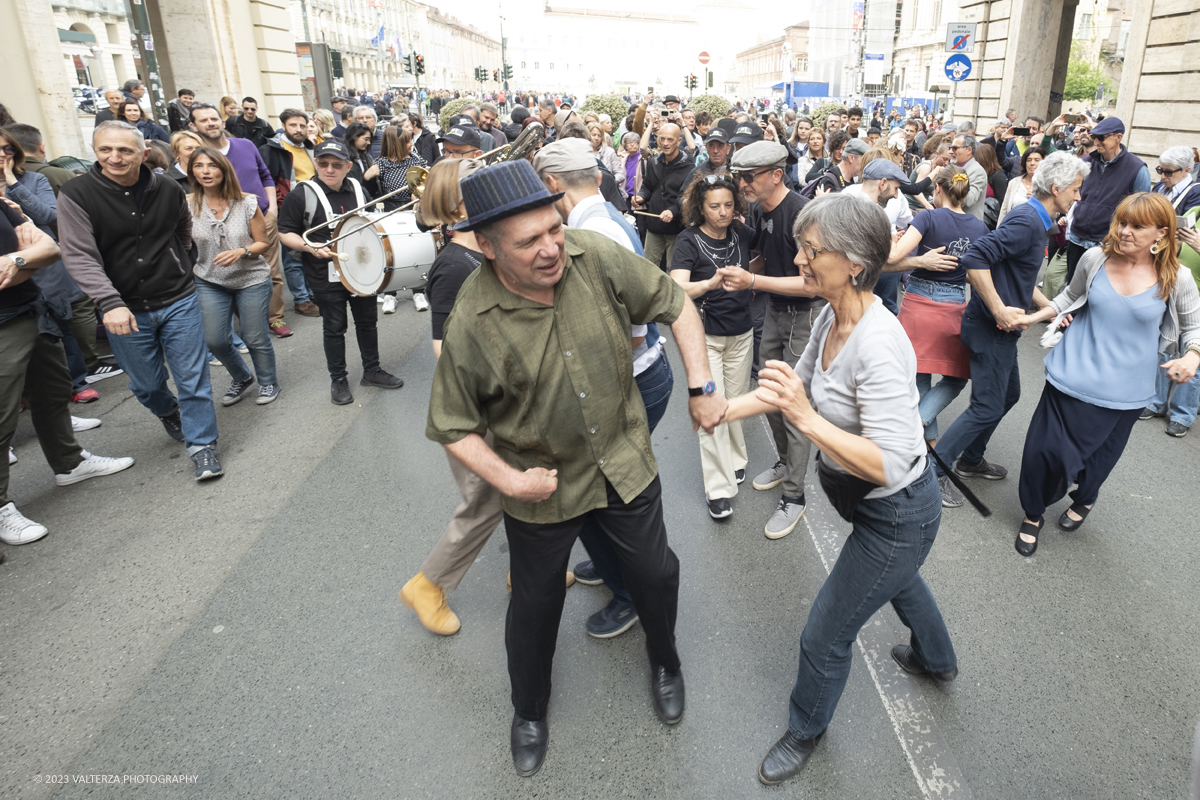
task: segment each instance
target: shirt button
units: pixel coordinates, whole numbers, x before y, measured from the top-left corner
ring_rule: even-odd
[[[600,459],[598,462],[599,467],[600,466],[603,466],[605,462],[605,460],[604,459]]]
[[[595,434],[597,429],[594,427],[590,428],[590,434]]]
[[[138,261],[139,263],[143,262],[143,259],[139,258]]]
[[[569,350],[564,354],[568,357],[572,356],[572,351]]]
[[[130,192],[124,192],[125,196],[130,196]]]
[[[579,396],[581,397],[579,398],[586,398],[586,392],[581,392]]]

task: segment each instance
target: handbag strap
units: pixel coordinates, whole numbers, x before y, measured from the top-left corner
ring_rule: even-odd
[[[963,495],[966,500],[985,518],[990,516],[992,512],[977,497],[953,472],[936,452],[934,448],[927,446],[928,452],[932,456],[944,475],[948,477],[951,482]]]

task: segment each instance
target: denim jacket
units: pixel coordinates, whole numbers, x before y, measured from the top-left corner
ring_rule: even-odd
[[[1180,340],[1186,345],[1194,343],[1200,344],[1200,292],[1190,270],[1181,265],[1176,284],[1167,301],[1167,311],[1160,326],[1159,350],[1177,358],[1180,353]],[[1088,250],[1081,258],[1073,279],[1051,303],[1057,313],[1054,323],[1041,338],[1042,347],[1052,347],[1058,340],[1059,327],[1066,315],[1075,312],[1087,303],[1088,292],[1094,278],[1107,259],[1098,245]]]

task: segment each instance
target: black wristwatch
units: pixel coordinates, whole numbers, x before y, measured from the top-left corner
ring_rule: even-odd
[[[688,388],[689,397],[698,397],[704,395],[711,395],[715,393],[715,386],[714,382],[710,380],[702,387],[695,388],[691,387]]]

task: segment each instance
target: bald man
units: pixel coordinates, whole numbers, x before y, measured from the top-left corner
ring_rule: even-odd
[[[649,212],[659,217],[642,216],[638,219],[646,224],[645,258],[669,273],[677,235],[683,230],[681,208],[682,194],[690,179],[694,166],[694,160],[687,157],[680,150],[681,130],[676,124],[666,123],[659,127],[656,136],[660,152],[646,164],[642,186],[632,201],[634,209]]]

